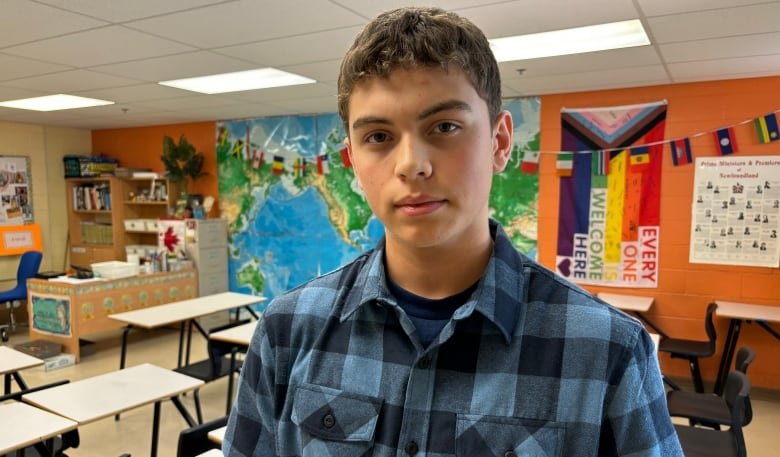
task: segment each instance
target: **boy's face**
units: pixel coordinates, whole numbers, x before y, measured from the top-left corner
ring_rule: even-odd
[[[356,176],[373,211],[386,227],[388,244],[399,243],[414,248],[467,246],[469,242],[483,242],[487,233],[488,201],[493,173],[503,170],[511,153],[512,137],[511,115],[502,111],[493,127],[490,121],[486,102],[478,95],[466,76],[459,68],[453,67],[447,72],[437,68],[396,69],[388,78],[369,78],[355,85],[349,103],[349,135],[346,141]]]

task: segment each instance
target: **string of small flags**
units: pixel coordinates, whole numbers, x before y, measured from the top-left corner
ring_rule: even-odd
[[[690,139],[710,135],[713,140],[717,152],[721,155],[729,155],[739,152],[734,127],[753,123],[758,143],[765,144],[780,141],[780,130],[778,116],[780,109],[767,114],[714,130],[696,133],[685,137],[669,139],[622,148],[608,148],[597,150],[559,151],[535,150],[525,150],[519,168],[521,172],[529,174],[537,173],[540,154],[556,154],[556,175],[564,177],[572,175],[574,156],[578,154],[592,154],[591,169],[593,175],[609,175],[609,160],[611,152],[628,151],[629,159],[629,165],[632,170],[640,170],[649,166],[650,156],[649,152],[651,146],[668,145],[674,166],[689,164],[693,162],[693,155]]]

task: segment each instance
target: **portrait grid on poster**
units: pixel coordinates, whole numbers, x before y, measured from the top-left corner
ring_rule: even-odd
[[[700,263],[776,267],[780,266],[780,165],[780,156],[747,156],[743,157],[709,157],[696,159],[689,259],[691,263]]]

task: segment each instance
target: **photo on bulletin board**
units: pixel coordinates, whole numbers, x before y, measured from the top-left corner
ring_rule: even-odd
[[[780,156],[740,156],[736,157],[708,157],[696,159],[689,259],[691,263],[701,263],[769,267],[778,267],[780,263],[780,164]]]
[[[0,225],[19,225],[33,223],[32,197],[30,175],[29,158],[22,156],[0,156]]]

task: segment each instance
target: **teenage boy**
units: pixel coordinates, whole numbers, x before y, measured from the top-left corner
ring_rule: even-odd
[[[338,78],[339,111],[348,133],[346,143],[357,181],[387,233],[377,247],[344,267],[276,298],[269,306],[249,347],[235,404],[229,418],[224,448],[228,457],[293,456],[505,456],[682,456],[679,443],[670,420],[653,343],[639,322],[614,309],[517,252],[500,226],[489,218],[488,200],[493,174],[505,169],[512,147],[512,118],[501,106],[499,69],[483,33],[465,18],[433,8],[405,8],[381,14],[363,29],[346,55]]]

